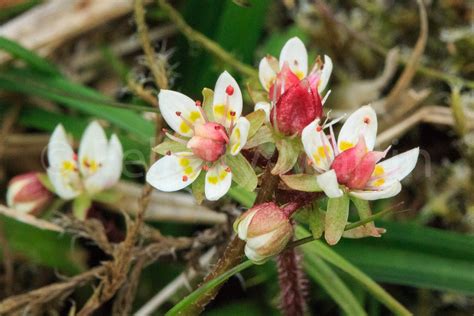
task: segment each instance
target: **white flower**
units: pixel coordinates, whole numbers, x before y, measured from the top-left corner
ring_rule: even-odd
[[[341,129],[337,143],[330,125],[331,136],[327,136],[317,120],[307,126],[302,133],[302,141],[306,153],[313,167],[318,173],[317,182],[326,195],[331,198],[339,197],[344,194],[338,185],[344,185],[352,196],[365,200],[374,200],[392,197],[398,194],[401,189],[400,181],[408,175],[415,167],[419,153],[418,147],[378,163],[385,155],[388,149],[384,152],[372,151],[375,145],[377,129],[377,118],[373,109],[369,106],[363,106],[348,117]]]
[[[259,78],[262,85],[266,91],[269,91],[269,99],[273,102],[260,102],[256,104],[255,110],[263,109],[269,117],[272,106],[277,102],[279,98],[289,87],[302,80],[306,80],[313,91],[321,95],[326,88],[331,75],[333,66],[331,58],[324,54],[324,63],[318,58],[308,75],[308,54],[304,43],[297,37],[293,37],[287,41],[280,53],[279,59],[269,55],[261,59],[259,66]],[[323,100],[323,105],[329,94],[329,90]]]
[[[167,133],[168,137],[187,146],[182,152],[170,152],[151,166],[146,178],[149,183],[159,190],[167,192],[180,190],[189,185],[198,177],[202,170],[208,171],[205,178],[205,195],[208,200],[217,200],[227,193],[231,185],[232,179],[232,172],[226,163],[225,155],[229,154],[233,156],[237,155],[246,143],[250,125],[249,121],[245,117],[241,117],[243,101],[241,91],[235,79],[228,72],[223,72],[219,77],[215,86],[212,113],[213,118],[206,117],[200,103],[194,101],[181,93],[169,90],[161,90],[159,97],[159,107],[164,119],[173,130],[182,137],[177,137]]]
[[[123,152],[121,144],[117,137],[114,133],[108,142],[105,132],[97,122],[94,121],[89,124],[84,133],[81,140],[78,155],[73,150],[68,140],[63,126],[60,124],[56,127],[49,141],[47,156],[48,154],[49,167],[47,170],[48,176],[56,192],[62,199],[69,200],[83,194],[93,195],[112,186],[119,180],[122,169]]]

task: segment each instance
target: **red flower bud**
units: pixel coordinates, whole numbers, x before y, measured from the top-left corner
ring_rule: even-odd
[[[18,211],[26,213],[30,213],[35,215],[41,212],[44,208],[51,200],[53,196],[51,192],[46,189],[40,181],[37,173],[33,172],[13,177],[8,184],[7,197],[7,205]]]
[[[264,263],[268,258],[281,252],[293,236],[293,228],[290,222],[289,213],[281,208],[273,202],[270,202],[257,205],[248,210],[239,217],[234,224],[234,229],[238,234],[239,238],[247,242],[245,252],[248,258],[258,264]]]
[[[284,93],[278,99],[276,104],[272,109],[270,116],[273,125],[276,125],[279,131],[286,135],[300,134],[305,127],[317,118],[322,117],[322,103],[318,92],[310,88],[307,81],[303,80],[286,89]]]

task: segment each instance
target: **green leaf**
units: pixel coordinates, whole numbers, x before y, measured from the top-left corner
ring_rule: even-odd
[[[338,198],[331,198],[328,200],[327,209],[325,220],[325,238],[329,245],[333,245],[337,244],[341,237],[344,232],[347,223],[349,212],[349,197],[345,194]]]
[[[322,235],[324,231],[324,229],[325,215],[323,211],[319,210],[318,203],[313,203],[312,207],[313,208],[309,210],[308,215],[308,223],[314,239],[319,239]]]
[[[350,290],[333,269],[320,258],[315,256],[304,256],[304,267],[308,275],[326,291],[347,315],[366,315],[364,310]],[[312,243],[307,243],[301,248],[311,247]]]
[[[308,244],[308,247],[303,247],[304,257],[319,257],[334,265],[351,276],[367,289],[370,293],[396,315],[410,315],[412,314],[388,293],[368,276],[361,271],[355,266],[338,254],[333,250],[322,242],[317,240]],[[308,236],[309,232],[299,225],[296,228],[296,235],[300,237]],[[353,247],[357,252],[356,257],[365,257],[365,252],[361,251],[358,247]],[[377,258],[377,262],[381,261]],[[361,240],[357,240],[358,243]],[[360,254],[364,253],[364,256]]]
[[[301,147],[299,138],[290,139],[285,137],[283,137],[276,140],[276,146],[278,150],[278,158],[277,162],[272,170],[272,174],[277,175],[285,174],[287,172],[292,169],[296,162],[298,158],[300,151],[300,147]]]
[[[232,174],[232,180],[240,186],[246,190],[251,192],[255,190],[258,182],[258,179],[252,167],[245,157],[240,153],[235,156],[230,155],[226,155],[226,161],[227,165],[231,168]]]
[[[293,174],[291,175],[281,175],[280,177],[286,185],[292,189],[305,192],[319,192],[322,190],[317,183],[315,175],[305,174]]]
[[[0,49],[5,51],[14,57],[22,60],[33,68],[41,72],[51,75],[60,75],[59,71],[55,67],[45,60],[37,55],[33,52],[27,49],[15,42],[7,38],[0,36]]]
[[[117,191],[112,188],[104,191],[102,191],[96,194],[92,197],[92,200],[95,201],[108,204],[114,204],[118,202],[121,198],[121,193]]]
[[[74,199],[72,205],[73,211],[73,215],[80,220],[85,220],[87,216],[88,211],[92,203],[92,202],[89,196],[85,195],[80,195]]]
[[[205,197],[205,174],[206,173],[202,172],[200,174],[192,184],[192,186],[191,184],[192,192],[198,204],[200,204],[204,201]]]
[[[155,152],[161,155],[165,155],[169,152],[174,153],[178,152],[189,151],[189,149],[187,149],[186,145],[172,140],[167,139],[152,149]]]
[[[71,238],[65,234],[41,229],[21,222],[11,218],[0,216],[0,223],[4,232],[10,248],[14,253],[22,256],[28,258],[31,262],[56,269],[61,273],[73,275],[85,270],[86,266],[86,256],[82,249],[77,246],[73,247],[71,246],[78,244],[73,242]],[[0,255],[2,250],[0,247]]]
[[[248,139],[255,135],[265,121],[265,117],[266,115],[264,111],[262,110],[259,110],[252,112],[245,116],[250,123],[250,127],[248,135]]]
[[[232,186],[229,190],[227,194],[233,199],[237,201],[245,207],[249,208],[252,207],[256,198],[256,193],[254,192],[250,192],[238,186]]]

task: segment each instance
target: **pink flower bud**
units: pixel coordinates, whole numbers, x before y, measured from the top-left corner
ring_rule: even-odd
[[[50,202],[53,196],[51,192],[46,189],[40,181],[37,173],[33,172],[13,177],[8,184],[7,197],[7,205],[18,211],[35,215],[42,211],[46,205]]]
[[[197,124],[195,127],[195,131],[194,135],[187,144],[187,147],[191,149],[194,154],[205,161],[212,162],[217,161],[221,156],[225,154],[227,144],[229,140],[225,128],[220,124],[212,122],[209,122],[204,124]]]
[[[356,146],[344,151],[335,158],[331,166],[331,168],[335,170],[338,182],[346,186],[351,189],[364,189],[367,183],[371,177],[377,162],[385,156],[385,152],[376,152],[374,151],[368,152],[364,137],[360,137],[360,139]]]
[[[244,213],[234,222],[234,229],[238,234],[239,238],[247,242],[245,249],[245,254],[249,259],[258,264],[264,263],[268,258],[281,252],[293,236],[293,228],[290,222],[288,212],[281,208],[273,202],[258,204]]]
[[[278,99],[276,104],[271,111],[270,117],[273,125],[276,125],[279,131],[286,135],[301,134],[302,130],[309,124],[322,115],[322,104],[321,99],[317,91],[310,88],[307,80],[303,80],[287,88],[283,94]]]

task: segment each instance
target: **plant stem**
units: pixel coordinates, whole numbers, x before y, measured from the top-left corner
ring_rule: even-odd
[[[305,295],[307,285],[301,263],[301,256],[297,253],[295,248],[290,248],[280,254],[277,258],[280,292],[280,307],[284,315],[289,316],[303,316],[307,308],[305,297]]]
[[[198,44],[224,62],[228,64],[244,75],[251,77],[257,77],[258,73],[255,69],[236,59],[232,54],[228,52],[217,43],[213,41],[201,33],[196,31],[188,25],[182,16],[165,0],[158,0],[159,5],[184,36],[190,41]]]
[[[244,256],[245,242],[235,236],[228,245],[224,252],[223,256],[218,261],[213,271],[210,272],[199,286],[200,287],[238,265]],[[271,174],[272,167],[270,161],[265,170],[262,180],[262,185],[257,196],[255,204],[259,204],[271,200],[280,178]],[[198,299],[192,304],[184,308],[179,314],[182,315],[196,315],[201,313],[209,302],[213,300],[220,290],[221,284],[211,289]]]

